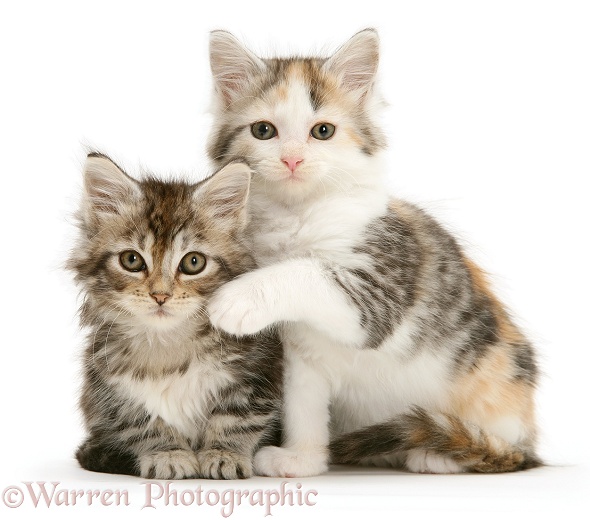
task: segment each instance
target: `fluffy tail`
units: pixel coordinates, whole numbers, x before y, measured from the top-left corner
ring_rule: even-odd
[[[532,451],[512,445],[501,439],[485,432],[475,425],[466,424],[455,416],[440,413],[432,414],[421,408],[414,408],[409,412],[395,417],[389,421],[346,434],[334,440],[330,445],[331,463],[354,464],[368,457],[384,455],[414,449],[427,450],[442,456],[449,457],[469,471],[487,473],[512,472],[536,467],[542,464]]]

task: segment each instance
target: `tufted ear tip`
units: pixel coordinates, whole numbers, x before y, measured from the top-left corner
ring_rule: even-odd
[[[85,201],[87,210],[95,214],[117,213],[120,205],[133,197],[138,197],[140,193],[138,183],[124,172],[115,162],[106,155],[92,150],[87,156],[83,170],[84,180]]]
[[[363,95],[371,88],[376,75],[379,59],[379,37],[377,31],[373,28],[368,28],[356,33],[332,55],[323,66],[338,77],[343,88],[349,91],[356,91]]]
[[[225,221],[239,219],[244,216],[246,204],[248,199],[251,179],[251,169],[245,162],[232,162],[221,169],[201,184],[196,193],[201,205],[206,207],[211,218],[216,221]]]
[[[250,166],[245,161],[237,160],[228,164],[219,170],[215,175],[217,182],[238,187],[247,195],[249,189],[252,173]]]
[[[210,63],[211,69],[217,90],[228,104],[240,95],[249,82],[251,78],[265,69],[265,63],[242,45],[240,41],[229,32],[224,30],[215,30],[210,33],[209,45]]]

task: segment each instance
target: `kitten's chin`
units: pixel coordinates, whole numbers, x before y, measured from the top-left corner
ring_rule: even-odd
[[[159,308],[148,312],[139,317],[138,321],[145,328],[160,332],[165,332],[180,328],[186,323],[186,315],[181,313],[177,313],[163,307]]]
[[[325,190],[319,182],[302,174],[296,175],[286,175],[279,177],[264,177],[253,180],[253,186],[256,186],[264,194],[271,197],[280,202],[288,203],[301,202],[314,196],[320,192],[325,195]]]
[[[150,315],[156,318],[161,318],[162,320],[170,318],[173,318],[173,313],[171,312],[167,309],[163,307],[159,307],[150,313]]]
[[[146,320],[148,325],[152,328],[160,330],[169,330],[177,328],[182,325],[183,321],[182,317],[178,317],[171,314],[164,314],[154,313]]]

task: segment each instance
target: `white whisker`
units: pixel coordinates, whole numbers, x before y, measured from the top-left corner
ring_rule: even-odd
[[[102,327],[106,321],[108,317],[113,311],[117,309],[116,305],[109,310],[103,319],[100,325],[96,327],[96,329],[94,333],[92,344],[92,358],[94,364],[95,362],[95,344],[97,335],[99,331]]]
[[[121,309],[113,321],[112,321],[107,333],[105,340],[104,347],[105,360],[107,369],[107,371],[110,371],[109,364],[108,365],[107,347],[108,339],[112,328],[114,323],[118,318],[124,310],[125,309]]]

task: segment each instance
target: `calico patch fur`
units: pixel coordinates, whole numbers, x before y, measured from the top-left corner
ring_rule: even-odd
[[[358,463],[400,463],[413,472],[502,472],[529,468],[539,463],[535,453],[536,433],[534,395],[539,373],[534,349],[493,292],[483,271],[469,260],[454,237],[420,208],[389,196],[381,156],[386,144],[379,120],[383,105],[375,80],[379,56],[377,33],[369,29],[356,34],[330,57],[260,59],[229,34],[218,30],[211,35],[211,66],[215,82],[214,123],[207,152],[216,166],[244,156],[255,171],[249,207],[251,216],[247,231],[258,268],[226,284],[215,293],[208,307],[215,326],[237,334],[279,324],[287,353],[283,447],[261,449],[254,462],[260,473],[275,477],[316,475],[326,470],[328,460]],[[278,132],[269,140],[257,140],[249,128],[258,121],[268,121]],[[309,131],[317,123],[330,123],[336,128],[332,138],[316,141]],[[228,302],[240,298],[239,308]]]

